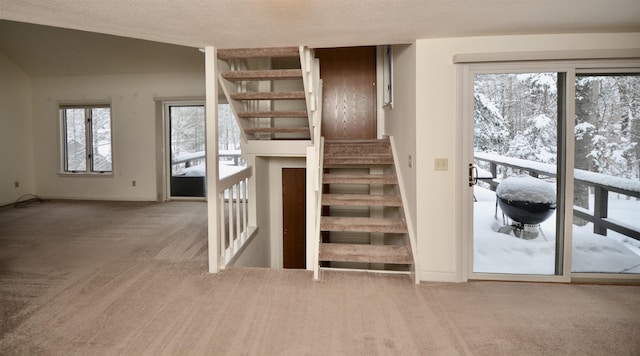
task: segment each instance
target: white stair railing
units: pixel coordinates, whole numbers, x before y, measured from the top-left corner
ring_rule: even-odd
[[[249,225],[248,214],[249,216],[248,204],[256,202],[250,202],[249,180],[252,176],[253,167],[248,167],[236,173],[219,180],[218,185],[218,209],[220,216],[219,236],[218,240],[220,244],[220,255],[221,267],[224,268],[234,262],[246,246],[255,235],[257,227]]]
[[[414,279],[414,283],[419,284],[420,282],[418,254],[417,253],[417,242],[415,234],[415,227],[410,214],[407,211],[409,206],[406,197],[407,196],[402,173],[398,166],[400,161],[397,152],[393,136],[388,136],[392,151],[394,163],[394,168],[397,178],[399,191],[402,201],[402,209],[401,211],[406,223],[408,232],[408,239],[410,244],[413,260],[413,269],[412,274]]]

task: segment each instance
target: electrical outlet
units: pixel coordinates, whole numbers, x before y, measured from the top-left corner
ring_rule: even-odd
[[[447,171],[448,169],[448,159],[444,158],[436,158],[434,161],[434,169],[437,171]]]
[[[135,187],[136,187],[136,180],[133,180],[132,182],[132,186]]]
[[[14,187],[17,188],[19,188],[19,181],[15,181],[14,183]]]
[[[409,155],[408,158],[408,165],[411,169],[413,166],[413,164],[412,155]]]

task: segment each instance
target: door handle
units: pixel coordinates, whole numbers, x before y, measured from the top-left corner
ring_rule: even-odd
[[[477,167],[470,163],[468,168],[469,174],[468,182],[469,186],[470,187],[471,187],[477,184],[477,181],[478,171]]]

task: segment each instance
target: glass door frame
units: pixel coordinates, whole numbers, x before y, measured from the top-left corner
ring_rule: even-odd
[[[561,174],[557,174],[558,188],[557,198],[556,243],[555,267],[557,275],[547,275],[495,273],[473,272],[474,245],[473,216],[473,186],[464,189],[463,196],[464,205],[463,214],[463,240],[467,279],[490,280],[521,281],[556,282],[565,283],[570,281],[570,276],[571,256],[566,246],[571,246],[571,234],[567,230],[571,228],[571,222],[566,220],[568,216],[571,221],[572,211],[568,214],[565,201],[573,201],[567,197],[567,192],[572,192],[573,171],[570,178],[565,175],[565,182],[562,182]],[[476,74],[537,73],[564,73],[565,82],[572,81],[576,74],[571,67],[561,62],[518,62],[514,63],[488,63],[466,64],[461,66],[461,93],[463,137],[463,157],[462,162],[466,165],[473,163],[474,121],[474,80]],[[558,114],[563,108],[563,114],[557,118],[559,130],[558,135],[559,140],[557,150],[558,172],[566,171],[565,167],[571,166],[567,159],[567,151],[573,149],[568,146],[566,132],[573,132],[573,121],[564,119],[573,116],[567,104],[572,96],[568,87],[565,97],[558,93]]]
[[[175,200],[206,201],[206,195],[203,197],[193,197],[171,196],[171,180],[172,174],[171,159],[171,126],[170,107],[188,106],[202,106],[206,111],[205,100],[176,100],[174,101],[163,101],[163,128],[164,166],[164,195],[166,201]],[[205,175],[205,185],[207,180]],[[206,123],[206,116],[205,118],[205,125]]]
[[[556,263],[560,273],[553,275],[536,275],[481,273],[473,271],[474,242],[473,237],[473,187],[468,186],[466,177],[461,180],[465,185],[462,191],[462,243],[463,279],[468,280],[491,280],[568,283],[574,281],[638,281],[638,275],[630,275],[595,273],[572,273],[573,204],[568,202],[573,202],[574,186],[575,146],[574,140],[575,116],[575,89],[576,73],[635,72],[640,71],[640,61],[631,59],[612,60],[531,61],[470,63],[458,64],[458,103],[461,128],[460,132],[462,145],[460,170],[467,176],[469,162],[473,164],[474,120],[474,79],[476,74],[501,73],[518,73],[551,72],[564,73],[564,96],[558,91],[558,105],[564,109],[558,120],[559,132],[557,177],[558,181],[558,207],[562,210],[561,217],[557,220],[560,243],[556,244]]]

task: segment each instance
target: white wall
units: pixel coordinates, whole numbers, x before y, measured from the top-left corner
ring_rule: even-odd
[[[412,45],[399,45],[393,46],[393,106],[383,108],[385,119],[385,134],[394,137],[396,154],[399,160],[398,164],[405,190],[405,198],[408,204],[407,211],[414,224],[414,236],[417,236],[416,225],[416,194],[417,190],[416,177],[416,146],[417,134],[415,130],[416,121],[416,47],[413,43]],[[412,161],[412,167],[409,166],[409,156]]]
[[[200,72],[190,73],[57,77],[37,78],[33,80],[33,118],[35,186],[35,192],[43,197],[73,199],[136,200],[156,200],[157,185],[156,174],[156,118],[154,97],[205,97],[204,75]],[[59,122],[57,110],[59,103],[88,103],[95,102],[111,102],[112,112],[113,163],[114,171],[113,177],[72,177],[59,175]],[[132,186],[132,180],[136,180],[136,187]]]
[[[271,256],[270,251],[271,239],[269,206],[270,194],[270,183],[268,159],[260,157],[246,157],[248,164],[254,167],[254,171],[256,183],[255,192],[250,192],[251,196],[250,199],[255,199],[257,206],[256,218],[258,229],[257,234],[237,260],[234,265],[248,267],[262,267],[267,268],[271,267]]]
[[[31,131],[32,120],[31,111],[31,95],[32,79],[0,51],[0,206],[13,202],[24,194],[34,194],[34,189],[32,155],[33,157],[32,145],[33,141]],[[19,187],[15,188],[15,182],[19,182]]]
[[[630,34],[591,34],[516,36],[434,39],[423,39],[416,42],[416,119],[415,129],[419,138],[416,144],[417,209],[418,239],[422,280],[443,281],[462,281],[466,278],[463,257],[463,243],[468,243],[468,236],[462,236],[462,213],[465,203],[462,198],[468,188],[466,184],[466,164],[463,160],[461,126],[458,115],[461,109],[457,102],[457,66],[453,64],[452,58],[455,54],[470,53],[494,53],[514,51],[537,51],[640,48],[640,33]],[[434,171],[433,160],[440,157],[449,159],[449,171]]]

